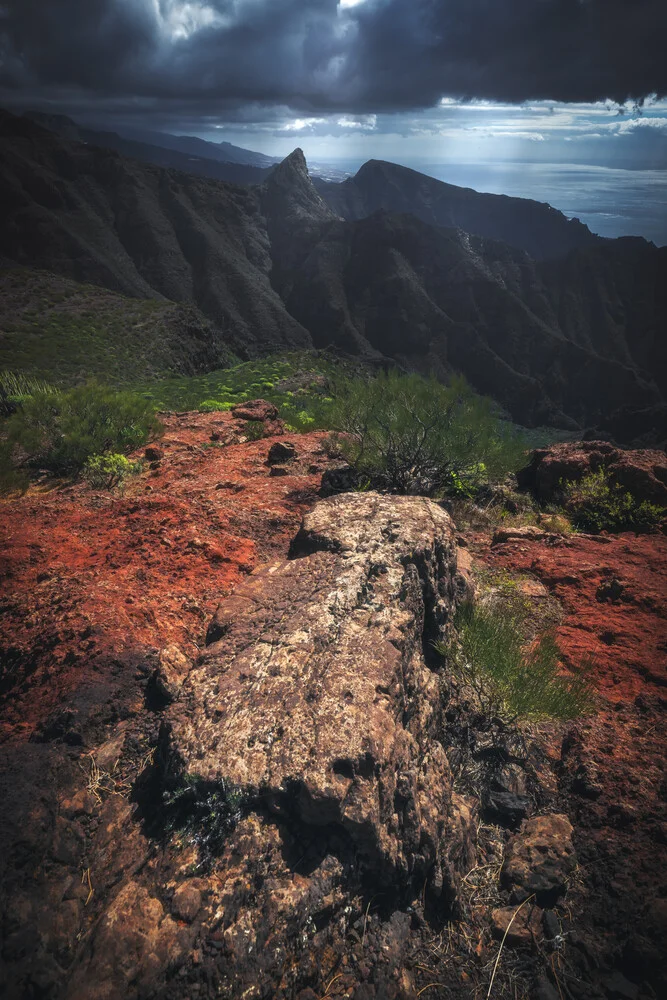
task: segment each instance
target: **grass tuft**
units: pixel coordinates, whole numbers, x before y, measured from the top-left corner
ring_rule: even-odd
[[[523,637],[520,613],[509,615],[506,607],[479,607],[467,602],[460,606],[454,620],[456,639],[447,645],[441,643],[436,646],[439,653],[447,658],[448,664],[472,691],[484,712],[511,720],[550,718],[563,720],[578,717],[593,710],[593,691],[583,672],[567,676],[561,673],[558,647],[553,634],[549,632],[540,636],[527,648]]]

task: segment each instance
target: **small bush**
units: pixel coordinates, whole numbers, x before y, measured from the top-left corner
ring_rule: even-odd
[[[265,429],[263,421],[255,421],[247,420],[242,432],[244,437],[249,441],[255,441],[265,437]]]
[[[553,635],[549,633],[541,635],[528,651],[521,633],[521,621],[509,614],[507,607],[484,608],[465,603],[457,611],[454,622],[458,640],[446,647],[440,644],[437,648],[477,697],[482,708],[490,714],[510,718],[546,718],[569,719],[591,711],[593,704],[592,689],[583,675],[564,676],[559,673],[559,651]]]
[[[480,397],[459,377],[446,387],[433,379],[390,371],[370,380],[354,379],[341,385],[330,408],[329,426],[346,435],[341,441],[345,457],[358,473],[368,476],[375,486],[392,492],[430,495],[469,494],[483,482],[502,477],[521,466],[525,450],[523,440],[512,427],[499,419],[490,400]]]
[[[126,456],[116,453],[97,455],[89,457],[83,469],[83,478],[94,488],[111,488],[125,482],[129,478],[140,473],[142,466],[142,462],[131,462]]]
[[[621,486],[612,482],[607,472],[601,469],[584,477],[580,482],[565,482],[563,489],[563,499],[564,507],[571,515],[574,526],[580,530],[595,534],[605,530],[612,532],[628,531],[645,532],[657,529],[667,515],[667,511],[663,508],[645,501],[640,501]]]
[[[30,463],[58,473],[79,472],[91,456],[112,452],[130,452],[161,432],[162,427],[149,401],[130,392],[118,392],[92,383],[64,392],[35,392],[6,423],[6,439],[14,457],[18,451]]]
[[[230,410],[234,404],[232,401],[223,401],[208,399],[203,401],[199,404],[198,409],[201,412],[226,412]]]

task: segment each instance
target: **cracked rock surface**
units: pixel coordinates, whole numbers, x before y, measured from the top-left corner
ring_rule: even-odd
[[[187,679],[178,704],[170,710],[171,748],[188,778],[240,788],[278,818],[286,813],[311,826],[337,825],[369,867],[395,875],[403,882],[417,875],[441,880],[442,850],[452,784],[444,751],[432,735],[438,719],[439,680],[428,664],[428,638],[447,626],[455,597],[456,555],[451,520],[435,503],[419,498],[385,497],[370,493],[344,495],[321,502],[304,520],[288,560],[273,563],[253,573],[219,609],[215,619],[217,641],[211,644]]]

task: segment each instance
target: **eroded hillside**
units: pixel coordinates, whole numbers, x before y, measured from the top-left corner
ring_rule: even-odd
[[[528,234],[515,247],[503,228],[484,228],[455,214],[424,213],[420,174],[388,172],[400,196],[373,212],[370,204],[344,219],[327,205],[311,182],[301,150],[295,151],[258,186],[244,188],[142,163],[107,150],[70,141],[31,122],[2,113],[0,156],[7,220],[0,236],[0,256],[5,263],[39,268],[139,298],[159,297],[194,305],[214,324],[217,333],[184,350],[210,369],[219,363],[220,343],[244,357],[287,348],[321,347],[444,376],[462,372],[478,391],[490,394],[519,422],[531,426],[547,423],[579,432],[599,427],[623,442],[665,440],[665,363],[661,319],[664,314],[666,251],[640,240],[598,241],[547,206],[537,206],[441,185],[455,206],[474,207],[473,216],[487,218],[486,198]],[[554,225],[560,258],[533,247]],[[180,335],[191,344],[198,332],[184,324]]]

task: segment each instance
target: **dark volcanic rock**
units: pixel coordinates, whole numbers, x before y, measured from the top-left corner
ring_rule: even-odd
[[[269,450],[267,461],[269,465],[278,465],[285,462],[293,461],[297,456],[296,448],[292,443],[279,441],[272,444]]]

